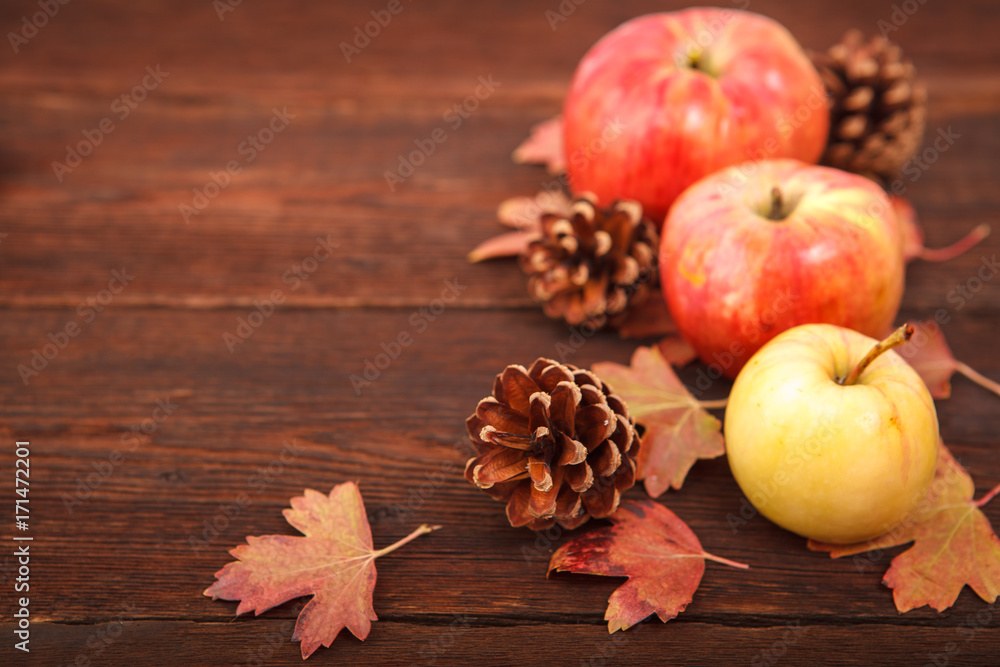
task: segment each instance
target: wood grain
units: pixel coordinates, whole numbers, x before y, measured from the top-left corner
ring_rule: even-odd
[[[244,536],[294,532],[280,514],[292,496],[349,480],[360,482],[377,546],[390,543],[425,521],[446,526],[378,562],[377,622],[365,643],[344,635],[311,662],[386,665],[637,664],[997,664],[1000,616],[968,590],[942,615],[924,608],[899,616],[879,578],[897,550],[865,559],[830,560],[758,516],[733,526],[745,503],[723,460],[698,463],[682,490],[662,498],[713,552],[752,565],[746,573],[710,563],[692,605],[676,619],[608,637],[602,613],[618,579],[544,573],[548,557],[565,536],[510,529],[499,505],[463,481],[465,418],[505,364],[549,356],[584,366],[603,360],[626,362],[636,344],[602,332],[575,346],[572,329],[546,319],[526,298],[523,278],[511,262],[466,263],[468,249],[500,230],[493,213],[504,197],[531,193],[550,179],[542,169],[513,165],[509,155],[533,123],[556,114],[576,61],[600,35],[633,15],[681,6],[681,2],[586,2],[553,31],[544,14],[559,3],[410,1],[353,63],[346,63],[338,45],[385,3],[241,3],[220,20],[209,1],[68,3],[18,52],[0,58],[0,372],[0,438],[32,442],[32,656],[12,650],[12,617],[0,616],[2,664],[301,664],[298,645],[289,642],[295,601],[256,618],[233,617],[236,606],[201,594]],[[925,4],[892,35],[913,59],[930,89],[929,134],[949,127],[961,137],[906,186],[933,247],[947,244],[1000,211],[1000,78],[999,6],[986,0]],[[946,335],[958,358],[999,379],[1000,282],[986,281],[971,299],[953,297],[1000,248],[999,234],[966,255],[945,264],[912,263],[900,320],[947,311]],[[982,493],[1000,482],[998,398],[957,377],[951,399],[937,402],[942,433]],[[809,47],[824,48],[853,25],[875,33],[893,4],[759,0],[750,8],[783,21]],[[390,190],[383,174],[439,126],[448,138],[404,184]],[[51,165],[108,116],[116,128],[60,182]],[[240,172],[188,223],[178,209],[231,160],[242,161]],[[110,106],[157,64],[170,74],[123,119]],[[26,384],[18,370],[70,323],[81,330]],[[250,163],[238,147],[268,123],[276,108],[295,116]],[[443,115],[475,91],[480,75],[501,82],[469,118],[453,128]],[[403,332],[413,339],[367,386],[355,382]],[[14,31],[38,4],[21,0],[0,6],[0,24]],[[13,548],[0,551],[0,596],[12,610]],[[238,323],[272,298],[280,302],[244,340]],[[133,277],[116,294],[104,293],[116,270]],[[9,508],[14,487],[0,483],[0,503]],[[705,396],[725,397],[730,385],[721,380]],[[1000,503],[984,511],[1000,527]],[[692,385],[699,366],[680,373]],[[5,444],[2,470],[13,467]]]

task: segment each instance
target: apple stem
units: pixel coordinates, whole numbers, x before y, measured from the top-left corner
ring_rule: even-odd
[[[697,400],[699,407],[706,409],[726,408],[728,402],[728,398],[721,399],[698,401]]]
[[[1000,493],[1000,485],[998,485],[992,489],[981,498],[977,501],[973,501],[975,506],[980,509],[984,506],[991,500]]]
[[[783,198],[781,190],[778,186],[773,186],[771,190],[771,207],[769,219],[776,221],[780,221],[784,218],[783,211]]]
[[[951,245],[943,248],[935,249],[922,248],[919,255],[920,259],[933,262],[944,262],[959,256],[964,253],[989,236],[991,231],[990,224],[984,223],[977,226],[963,238]]]
[[[956,362],[955,369],[972,381],[994,393],[1000,396],[1000,384],[984,376],[963,362]]]
[[[885,352],[889,350],[902,345],[909,341],[914,333],[914,327],[908,324],[904,324],[885,339],[876,344],[866,355],[850,372],[840,383],[845,386],[849,386],[854,385],[870,364],[878,357]]]
[[[395,543],[384,548],[373,552],[373,557],[377,558],[387,554],[395,550],[416,538],[420,536],[441,528],[443,526],[437,525],[432,526],[423,524],[410,534]]]

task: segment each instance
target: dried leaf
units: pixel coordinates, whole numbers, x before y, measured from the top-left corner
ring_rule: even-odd
[[[924,247],[924,235],[917,218],[915,210],[906,198],[899,196],[891,196],[890,200],[900,222],[904,241],[903,246],[904,257],[907,262],[916,259],[934,262],[941,262],[950,260],[963,254],[990,235],[991,229],[990,225],[985,223],[978,225],[964,237],[950,246],[938,249],[928,249]]]
[[[924,381],[933,397],[940,399],[950,398],[951,392],[950,379],[953,373],[959,372],[974,382],[1000,396],[1000,384],[982,375],[964,363],[955,359],[937,322],[932,320],[914,325],[915,333],[909,342],[897,349],[898,353],[914,368]]]
[[[626,339],[638,339],[663,335],[677,332],[677,328],[668,310],[661,291],[657,289],[651,290],[648,297],[642,303],[628,309],[625,320],[617,328],[620,337]]]
[[[572,201],[561,190],[551,191],[540,191],[531,197],[525,196],[509,198],[501,203],[497,211],[498,220],[504,225],[517,229],[540,231],[540,218],[543,213],[551,213],[564,217],[571,215],[572,211]]]
[[[468,261],[473,263],[496,258],[516,256],[524,252],[532,241],[540,238],[540,234],[532,231],[514,231],[501,234],[486,240],[473,249],[467,256]]]
[[[945,447],[941,445],[934,482],[912,515],[884,535],[864,543],[842,546],[809,542],[809,549],[830,552],[833,558],[889,548],[912,542],[912,547],[894,558],[882,581],[892,589],[895,604],[900,614],[927,604],[939,612],[952,606],[964,586],[969,585],[986,603],[993,603],[1000,594],[1000,541],[980,508],[1000,491],[1000,485],[978,501],[972,500],[975,488],[971,478]]]
[[[366,639],[376,615],[371,602],[376,580],[375,559],[392,551],[418,536],[438,528],[424,525],[399,542],[380,550],[373,550],[371,534],[361,495],[355,482],[348,482],[334,487],[328,496],[307,488],[304,496],[291,498],[292,509],[282,510],[286,520],[306,537],[275,535],[247,538],[247,544],[235,547],[229,552],[239,560],[227,564],[215,574],[217,581],[204,591],[204,596],[240,601],[236,614],[254,611],[256,615],[294,598],[311,595],[312,599],[299,614],[292,640],[300,640],[303,659],[307,658],[321,645],[329,647],[342,628],[346,627],[359,639]]]
[[[612,593],[605,616],[610,633],[627,629],[654,613],[664,622],[677,616],[691,601],[704,573],[705,558],[743,569],[749,566],[711,555],[704,551],[698,539],[688,526],[671,511],[659,503],[644,501],[625,501],[610,519],[613,524],[572,539],[557,550],[550,560],[549,571],[569,571],[574,573],[628,577],[628,581]]]
[[[486,240],[468,254],[467,259],[473,263],[494,258],[516,256],[525,251],[531,241],[541,238],[541,228],[540,219],[543,213],[552,213],[564,216],[570,214],[572,203],[566,195],[560,191],[540,191],[533,197],[516,197],[508,199],[501,203],[497,212],[498,219],[501,223],[518,231],[504,233]]]
[[[682,367],[692,362],[697,358],[697,354],[693,347],[684,339],[679,336],[669,336],[662,339],[657,345],[660,352],[666,361],[673,366]]]
[[[515,149],[513,156],[514,162],[521,164],[542,164],[546,165],[548,173],[557,174],[566,171],[563,137],[563,125],[561,116],[555,116],[532,127],[530,136]]]
[[[695,399],[681,382],[657,347],[639,347],[634,351],[629,368],[616,363],[604,362],[592,365],[593,370],[611,386],[613,391],[624,398],[632,415],[645,429],[637,460],[637,475],[644,480],[645,488],[652,497],[657,497],[671,487],[680,489],[688,472],[697,459],[711,459],[725,453],[720,421],[706,411],[704,407],[722,407],[725,402],[701,402]]]

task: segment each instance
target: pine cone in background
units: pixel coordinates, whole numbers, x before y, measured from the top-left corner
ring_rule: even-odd
[[[810,53],[812,59],[829,93],[831,104],[831,120],[829,140],[821,163],[870,177],[885,186],[900,175],[902,166],[915,155],[922,143],[926,118],[926,88],[915,80],[915,69],[909,60],[904,59],[900,47],[877,35],[866,42],[858,30],[849,30],[839,43],[824,53]]]
[[[466,463],[465,477],[495,499],[505,501],[510,525],[542,530],[558,522],[563,528],[574,529],[591,518],[605,518],[617,510],[622,492],[634,485],[639,441],[633,420],[623,400],[592,372],[540,357],[528,370],[519,365],[508,366],[495,380],[492,396],[483,399],[466,422],[470,437],[479,454]]]
[[[659,240],[656,224],[642,214],[642,207],[637,202],[619,201],[607,210],[597,209],[592,197],[585,195],[575,201],[568,217],[546,212],[541,217],[541,238],[530,243],[520,259],[522,268],[529,276],[528,289],[534,299],[543,303],[544,312],[551,318],[562,318],[571,325],[588,324],[599,327],[609,322],[612,326],[623,317],[627,307],[637,305],[646,299],[652,286],[657,283],[656,265]]]

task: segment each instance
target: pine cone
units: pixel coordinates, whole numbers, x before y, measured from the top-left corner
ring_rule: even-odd
[[[479,454],[466,463],[465,477],[495,499],[505,501],[510,525],[542,530],[557,523],[570,530],[593,518],[606,518],[618,508],[621,493],[634,485],[636,474],[635,457],[640,444],[635,425],[623,400],[590,371],[540,357],[529,369],[512,364],[496,377],[492,396],[483,399],[466,422],[470,437]]]
[[[612,326],[623,319],[627,307],[637,305],[646,299],[657,278],[656,272],[658,237],[656,225],[642,214],[641,204],[630,201],[619,201],[607,210],[597,209],[591,196],[585,196],[575,201],[568,216],[544,212],[541,217],[541,239],[532,241],[521,257],[521,268],[529,275],[528,290],[535,300],[542,302],[545,313],[551,318],[563,318],[571,325],[588,324],[598,327],[610,322]]]
[[[865,42],[859,30],[849,30],[839,43],[824,53],[811,53],[812,59],[824,82],[831,100],[831,121],[829,139],[821,163],[868,176],[886,185],[899,176],[903,165],[916,154],[922,143],[926,118],[926,88],[915,79],[915,71],[911,62],[903,58],[901,48],[878,35]]]

